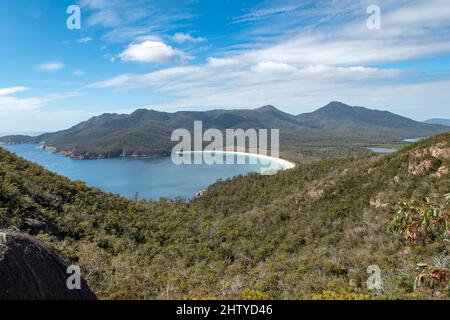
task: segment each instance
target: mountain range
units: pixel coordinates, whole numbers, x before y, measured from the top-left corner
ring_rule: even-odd
[[[239,128],[246,129],[280,129],[280,145],[281,151],[297,149],[303,146],[315,147],[346,146],[356,146],[379,143],[397,143],[408,137],[428,136],[449,130],[447,126],[419,122],[385,111],[372,110],[364,107],[354,107],[338,102],[333,102],[313,112],[296,115],[285,113],[272,106],[266,106],[251,110],[216,110],[201,112],[182,111],[174,113],[161,112],[153,110],[140,109],[130,114],[104,114],[80,123],[66,130],[43,134],[36,137],[24,136],[8,136],[0,138],[0,142],[12,144],[25,143],[41,143],[46,148],[73,158],[82,159],[105,158],[127,156],[169,155],[175,143],[170,141],[171,134],[175,129],[184,128],[193,131],[193,121],[202,121],[204,130],[214,128],[222,130]]]

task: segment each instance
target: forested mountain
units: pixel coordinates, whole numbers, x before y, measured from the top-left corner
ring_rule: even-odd
[[[333,102],[314,112],[296,116],[285,113],[272,106],[267,106],[252,110],[217,110],[202,112],[191,112],[187,111],[172,113],[159,112],[152,110],[140,109],[128,115],[106,114],[92,118],[69,129],[54,133],[44,134],[37,137],[13,136],[0,138],[1,143],[42,143],[51,150],[62,152],[68,156],[81,159],[126,156],[155,155],[168,155],[175,144],[170,141],[171,133],[178,128],[184,128],[192,131],[194,121],[203,121],[204,129],[213,128],[221,129],[234,128],[272,128],[280,130],[281,151],[297,151],[301,148],[340,146],[348,147],[372,143],[389,143],[398,142],[408,137],[427,136],[446,131],[448,127],[421,123],[384,111],[376,111],[360,107],[351,107],[338,102]]]
[[[132,201],[88,187],[82,182],[68,180],[0,149],[0,229],[29,231],[29,219],[39,222],[40,229],[32,233],[58,251],[66,260],[79,265],[90,287],[99,298],[178,299],[190,298],[277,299],[444,298],[449,298],[448,284],[449,226],[450,212],[449,199],[444,196],[450,192],[450,132],[409,145],[397,153],[381,156],[370,154],[340,158],[330,158],[282,172],[272,176],[250,175],[216,183],[191,202],[165,200],[157,201]],[[379,266],[384,284],[383,290],[371,291],[366,287],[367,268],[372,265]]]
[[[426,131],[433,128],[405,117],[403,117],[387,111],[372,110],[364,107],[352,107],[339,102],[332,102],[327,105],[309,114],[302,114],[297,117],[302,124],[308,127],[319,128],[323,129],[332,128],[346,127],[354,130],[358,128],[370,128],[373,130],[378,130],[390,128],[392,130],[402,131],[410,129],[420,131]]]

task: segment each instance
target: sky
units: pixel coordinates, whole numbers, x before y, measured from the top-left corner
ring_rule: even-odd
[[[450,118],[450,0],[272,0],[268,1],[232,0],[23,0],[0,2],[0,132],[46,132],[64,129],[101,113],[129,113],[140,107],[164,111],[254,108],[270,104],[293,115],[312,111],[332,101],[394,112],[418,120],[433,118]],[[67,25],[72,16],[67,10],[73,4],[80,8],[80,29],[70,29]]]

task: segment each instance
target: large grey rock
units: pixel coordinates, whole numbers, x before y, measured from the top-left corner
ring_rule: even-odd
[[[85,280],[81,278],[81,289],[70,290],[67,285],[67,280],[70,275],[66,273],[68,265],[64,261],[56,252],[37,239],[27,234],[12,232],[4,232],[0,231],[0,300],[93,300],[97,298],[89,288]]]

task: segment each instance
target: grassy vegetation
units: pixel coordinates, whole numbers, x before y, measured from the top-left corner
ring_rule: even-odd
[[[450,132],[408,146],[396,153],[382,156],[367,153],[345,157],[332,157],[271,176],[250,175],[216,183],[200,197],[188,203],[169,200],[135,202],[85,186],[82,182],[68,180],[0,149],[0,229],[24,229],[24,219],[31,218],[46,222],[49,228],[37,236],[57,250],[68,260],[80,265],[84,276],[99,298],[176,299],[241,299],[403,299],[422,298],[449,299],[448,283],[449,235],[440,229],[428,228],[413,240],[404,233],[409,224],[395,224],[399,212],[405,212],[404,202],[414,201],[419,217],[433,207],[438,217],[448,221],[449,206],[444,196],[450,192]],[[374,293],[366,288],[367,268],[371,265],[378,265],[382,272],[384,289]],[[434,230],[431,237],[427,230]]]

